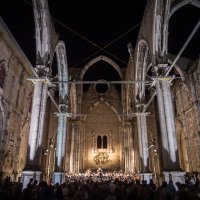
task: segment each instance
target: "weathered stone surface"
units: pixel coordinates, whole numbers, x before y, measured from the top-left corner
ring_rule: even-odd
[[[26,159],[28,139],[29,128],[30,118],[30,110],[32,98],[32,83],[26,79],[34,75],[32,71],[32,67],[26,58],[24,54],[18,46],[14,38],[8,33],[6,28],[2,21],[0,21],[0,63],[1,73],[5,72],[3,77],[1,76],[2,87],[0,88],[2,92],[1,97],[0,119],[2,119],[0,123],[0,159],[1,157],[0,166],[0,173],[1,178],[2,178],[8,175],[14,180],[18,180],[17,179],[25,165]]]

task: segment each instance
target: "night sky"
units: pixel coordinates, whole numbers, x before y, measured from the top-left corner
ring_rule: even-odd
[[[93,58],[101,54],[109,56],[112,59],[121,67],[125,67],[128,60],[127,44],[131,41],[134,49],[140,25],[115,42],[106,49],[111,55],[102,51],[99,52],[92,56],[90,56],[100,49],[90,43],[74,33],[75,32],[101,47],[103,47],[129,30],[141,22],[144,10],[146,4],[146,0],[138,0],[136,4],[130,5],[135,1],[127,0],[110,0],[92,1],[88,0],[82,1],[72,0],[74,1],[60,0],[49,0],[49,4],[51,16],[59,22],[53,22],[61,40],[65,41],[69,67],[81,67]],[[35,64],[35,52],[34,23],[32,6],[30,4],[32,0],[1,0],[0,14],[21,47],[34,66]],[[170,20],[169,33],[169,52],[176,55],[194,26],[200,17],[200,13],[198,8],[189,5],[184,7],[174,14]],[[200,32],[199,30],[182,56],[184,56],[196,59],[199,53],[200,37]]]

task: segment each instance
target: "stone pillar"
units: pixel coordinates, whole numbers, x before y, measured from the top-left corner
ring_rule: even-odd
[[[140,165],[140,169],[142,173],[145,173],[150,172],[149,167],[149,159],[148,142],[147,129],[146,118],[146,114],[144,113],[138,113],[137,118],[138,130],[139,148],[140,158],[141,160]]]
[[[132,172],[133,174],[134,170],[134,158],[133,141],[133,135],[131,125],[129,122],[127,122],[125,127],[124,128],[124,133],[123,131],[124,137],[123,135],[124,139],[124,142],[123,140],[124,146],[124,159],[125,171],[128,172]]]
[[[78,173],[79,173],[79,169],[80,163],[79,164],[80,152],[80,140],[79,135],[80,137],[79,132],[78,124],[76,123],[75,138],[75,163],[74,168],[75,166],[75,172]]]
[[[120,140],[122,141],[120,144],[120,169],[124,170],[122,171],[126,171],[125,168],[125,132],[123,126],[121,122],[118,123],[118,124]]]
[[[74,158],[73,160],[74,154],[74,139],[75,135],[74,124],[72,124],[71,131],[71,142],[70,157],[70,171],[71,173],[74,172],[73,165]]]
[[[130,159],[129,168],[129,172],[133,173],[134,171],[134,157],[133,142],[133,134],[131,125],[129,122],[127,130],[128,132],[128,136],[129,150],[129,161]]]
[[[58,130],[57,137],[56,154],[55,171],[54,171],[52,179],[54,184],[57,183],[62,184],[65,180],[65,173],[64,175],[65,168],[64,170],[65,162],[64,164],[66,142],[66,138],[67,120],[67,116],[63,114],[59,114],[61,115],[58,115]]]
[[[130,172],[130,166],[132,161],[131,158],[131,153],[130,155],[131,151],[130,138],[129,126],[127,122],[126,128],[127,136],[127,171]]]
[[[165,176],[165,181],[173,180],[174,183],[178,181],[183,183],[184,179],[183,178],[183,174],[180,169],[177,144],[175,128],[174,113],[172,101],[172,99],[170,87],[170,82],[171,78],[159,78],[157,81],[157,93],[158,107],[160,123],[161,136],[162,144],[163,167],[163,172]]]
[[[71,135],[71,141],[70,158],[70,172],[72,173],[76,172],[77,174],[79,170],[78,168],[79,164],[79,158],[78,147],[79,149],[78,144],[78,142],[79,138],[78,140],[77,124],[76,122],[72,122]]]
[[[34,91],[32,105],[31,118],[29,135],[28,148],[26,163],[24,170],[22,174],[23,187],[27,187],[26,186],[29,181],[29,178],[32,177],[38,180],[39,182],[42,178],[42,147],[43,131],[45,115],[46,106],[47,92],[48,86],[44,79],[36,79],[38,80],[34,80]]]
[[[127,131],[125,127],[123,127],[124,131],[123,129],[123,154],[124,158],[123,156],[124,164],[124,171],[127,172],[128,172],[128,158],[129,160],[128,155],[128,135]]]

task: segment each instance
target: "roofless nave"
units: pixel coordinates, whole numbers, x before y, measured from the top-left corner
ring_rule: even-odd
[[[128,50],[130,55],[127,70],[122,70],[118,63],[104,55],[99,55],[80,68],[72,68],[68,71],[66,48],[64,42],[59,40],[52,22],[46,0],[33,0],[35,23],[36,49],[36,66],[32,67],[28,60],[1,19],[0,52],[0,99],[1,159],[0,168],[2,178],[8,175],[15,179],[22,175],[24,184],[33,176],[39,180],[43,177],[48,180],[52,175],[54,182],[62,182],[66,173],[75,173],[84,172],[88,169],[97,170],[100,166],[103,170],[114,171],[120,170],[133,173],[140,173],[141,179],[149,179],[153,177],[156,181],[163,179],[183,182],[186,172],[192,172],[199,173],[199,135],[200,128],[199,85],[199,58],[195,61],[180,57],[200,25],[199,20],[177,55],[173,56],[168,54],[168,27],[171,16],[184,6],[193,6],[195,10],[200,8],[200,2],[196,0],[182,0],[176,1],[148,0],[146,6],[135,49],[129,43]],[[89,72],[103,65],[115,74],[115,80],[108,80],[103,76],[94,81],[88,80]],[[54,55],[57,59],[57,78],[52,79],[51,68]]]

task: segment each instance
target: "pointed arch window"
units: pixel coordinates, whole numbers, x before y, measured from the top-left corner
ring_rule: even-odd
[[[101,136],[98,136],[97,139],[97,149],[103,148],[102,147],[102,140]]]
[[[107,149],[108,143],[107,136],[103,135],[105,136],[97,136],[97,149]]]
[[[107,136],[103,136],[103,149],[107,149]]]

